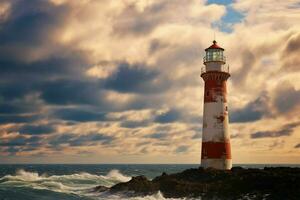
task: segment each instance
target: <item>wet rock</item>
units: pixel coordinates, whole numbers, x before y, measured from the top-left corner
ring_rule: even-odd
[[[167,173],[165,172],[163,172],[161,176],[167,176]]]
[[[115,192],[133,192],[137,194],[141,194],[145,195],[152,194],[157,191],[158,191],[158,187],[150,181],[144,176],[136,176],[138,177],[134,177],[129,181],[125,183],[121,183],[117,184],[110,188],[110,191],[114,193]]]
[[[109,190],[109,188],[104,186],[95,186],[97,187],[93,188],[93,192],[104,192],[108,190]]]
[[[225,170],[205,169],[201,168],[195,169],[188,169],[182,172],[174,174],[168,174],[164,173],[150,181],[144,176],[139,176],[132,178],[129,182],[117,184],[108,190],[111,192],[130,192],[136,195],[148,195],[153,194],[159,191],[166,197],[170,198],[187,197],[202,197],[202,199],[263,199],[300,199],[300,195],[299,191],[300,187],[300,168],[293,168],[285,167],[257,169],[246,169],[239,167],[235,167],[230,170]]]

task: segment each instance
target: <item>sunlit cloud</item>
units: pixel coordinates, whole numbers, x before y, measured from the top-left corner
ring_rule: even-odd
[[[273,1],[220,1],[176,0],[143,0],[105,1],[89,0],[80,1],[66,0],[34,0],[30,3],[24,0],[18,1],[1,1],[0,7],[0,159],[4,162],[70,162],[95,163],[99,162],[178,163],[199,163],[201,145],[203,93],[203,83],[200,77],[204,49],[210,45],[215,33],[217,42],[224,48],[231,74],[228,86],[229,111],[231,124],[233,159],[234,163],[264,162],[299,163],[300,99],[299,59],[300,47],[300,6],[298,1],[276,1],[276,7]]]

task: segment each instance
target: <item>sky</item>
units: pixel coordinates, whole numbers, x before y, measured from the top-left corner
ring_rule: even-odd
[[[29,0],[0,0],[0,163],[200,163],[204,84],[200,76],[203,63],[204,49],[211,45],[215,35],[218,44],[224,48],[231,75],[228,81],[228,97],[232,154],[233,163],[300,163],[300,0],[243,0],[235,1],[175,0]]]

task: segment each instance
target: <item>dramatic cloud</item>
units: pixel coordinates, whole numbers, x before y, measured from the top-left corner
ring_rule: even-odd
[[[252,67],[250,67],[255,65],[255,63],[256,59],[254,54],[255,53],[248,49],[242,49],[241,53],[242,61],[241,68],[235,72],[233,72],[233,79],[234,83],[240,84],[246,81],[249,73],[250,72]]]
[[[93,145],[97,145],[98,143],[107,144],[111,143],[114,139],[114,137],[101,134],[95,134],[91,133],[93,134],[82,135],[72,134],[65,134],[55,137],[51,139],[50,140],[49,144],[53,146],[67,145],[72,146],[80,146],[89,145],[89,146]]]
[[[253,138],[259,138],[272,137],[276,137],[289,136],[291,134],[292,130],[288,129],[287,130],[271,131],[262,131],[254,133],[250,136]]]
[[[291,37],[286,45],[285,49],[284,49],[281,57],[282,61],[282,69],[286,71],[299,71],[300,60],[299,56],[300,50],[300,33],[296,34]]]
[[[156,133],[148,135],[147,136],[147,137],[155,139],[163,139],[167,137],[167,134],[165,133]]]
[[[1,141],[0,145],[3,146],[23,146],[27,145],[34,146],[39,146],[41,138],[37,136],[29,137],[30,138],[22,136],[18,136],[13,138],[12,139]]]
[[[99,113],[92,111],[76,109],[60,109],[54,113],[54,116],[59,119],[72,121],[81,122],[98,121],[102,121],[106,120],[106,113]]]
[[[181,115],[179,111],[175,110],[170,110],[165,113],[162,113],[162,114],[156,117],[155,122],[162,123],[169,123],[177,121],[179,121],[180,117],[180,115]]]
[[[119,126],[126,128],[132,128],[145,127],[147,126],[152,122],[148,120],[144,120],[142,121],[125,121],[121,122],[121,125]]]
[[[2,103],[0,109],[0,114],[21,114],[33,112],[38,110],[39,109],[31,104],[27,105],[21,104],[17,105],[15,102],[15,104],[7,103]]]
[[[4,0],[0,2],[0,160],[4,162],[67,162],[138,162],[199,163],[202,127],[203,99],[203,81],[200,76],[203,61],[204,49],[210,45],[215,32],[217,43],[225,48],[225,53],[231,74],[228,84],[228,101],[233,147],[234,162],[264,162],[268,161],[299,162],[297,139],[299,130],[300,74],[299,68],[300,38],[300,25],[299,2],[295,0],[274,3],[268,0],[260,1],[245,0],[241,1],[181,0],[127,0],[121,1],[101,0],[78,1],[68,0],[18,0],[14,1]],[[280,153],[275,149],[281,149]]]
[[[33,151],[38,149],[43,145],[42,138],[38,136],[27,137],[20,135],[15,136],[17,137],[7,138],[2,138],[2,140],[0,143],[0,149],[2,146],[2,150],[4,154],[8,153],[8,155],[16,155],[17,153],[21,153],[27,151]]]
[[[133,66],[129,66],[128,63],[121,63],[117,70],[115,74],[114,74],[105,81],[105,88],[115,90],[119,92],[125,92],[130,93],[134,92],[141,93],[147,93],[157,91],[161,91],[165,88],[160,87],[163,85],[160,85],[154,82],[155,81],[157,76],[158,76],[158,72],[152,71],[151,71],[144,66],[135,65]]]
[[[60,105],[60,104],[64,105],[71,104],[95,104],[100,103],[100,98],[101,92],[98,91],[97,84],[91,82],[79,80],[57,80],[55,81],[46,83],[42,90],[41,98],[46,102],[50,104],[56,104]]]
[[[258,120],[262,118],[264,116],[262,115],[267,115],[269,110],[268,105],[269,98],[265,91],[262,93],[261,93],[259,97],[252,102],[249,102],[245,107],[241,109],[233,110],[231,115],[230,116],[230,121],[234,123],[236,122],[237,123],[250,122]]]
[[[295,128],[300,125],[300,123],[298,122],[294,123],[291,123],[283,126],[280,130],[268,131],[262,131],[256,132],[252,134],[251,133],[251,138],[255,138],[254,139],[258,138],[275,137],[289,136],[293,133],[294,129]]]
[[[1,119],[0,124],[18,123],[29,123],[39,120],[41,117],[38,115],[21,116],[19,115],[1,115]]]
[[[51,125],[36,125],[38,126],[32,125],[24,125],[26,126],[22,126],[19,130],[20,134],[37,135],[50,134],[54,132],[55,130],[55,128]]]
[[[177,153],[184,153],[188,151],[189,149],[189,147],[187,146],[180,146],[174,151]]]
[[[297,110],[299,109],[300,95],[300,90],[296,90],[289,82],[283,82],[285,83],[278,84],[278,85],[275,91],[274,104],[279,113],[284,113]]]

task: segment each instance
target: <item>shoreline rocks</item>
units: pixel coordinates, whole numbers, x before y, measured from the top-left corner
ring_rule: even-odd
[[[124,193],[129,194],[132,196],[142,196],[155,194],[159,191],[164,195],[162,196],[169,198],[192,197],[200,197],[203,199],[247,199],[274,199],[300,199],[300,168],[280,167],[267,167],[263,169],[246,169],[239,167],[234,167],[230,170],[224,170],[226,171],[200,168],[196,169],[188,169],[181,172],[169,175],[165,173],[157,177],[152,180],[148,180],[145,176],[141,176],[133,177],[130,181],[123,183],[119,183],[109,188],[99,187],[97,191],[108,191],[112,193]]]

